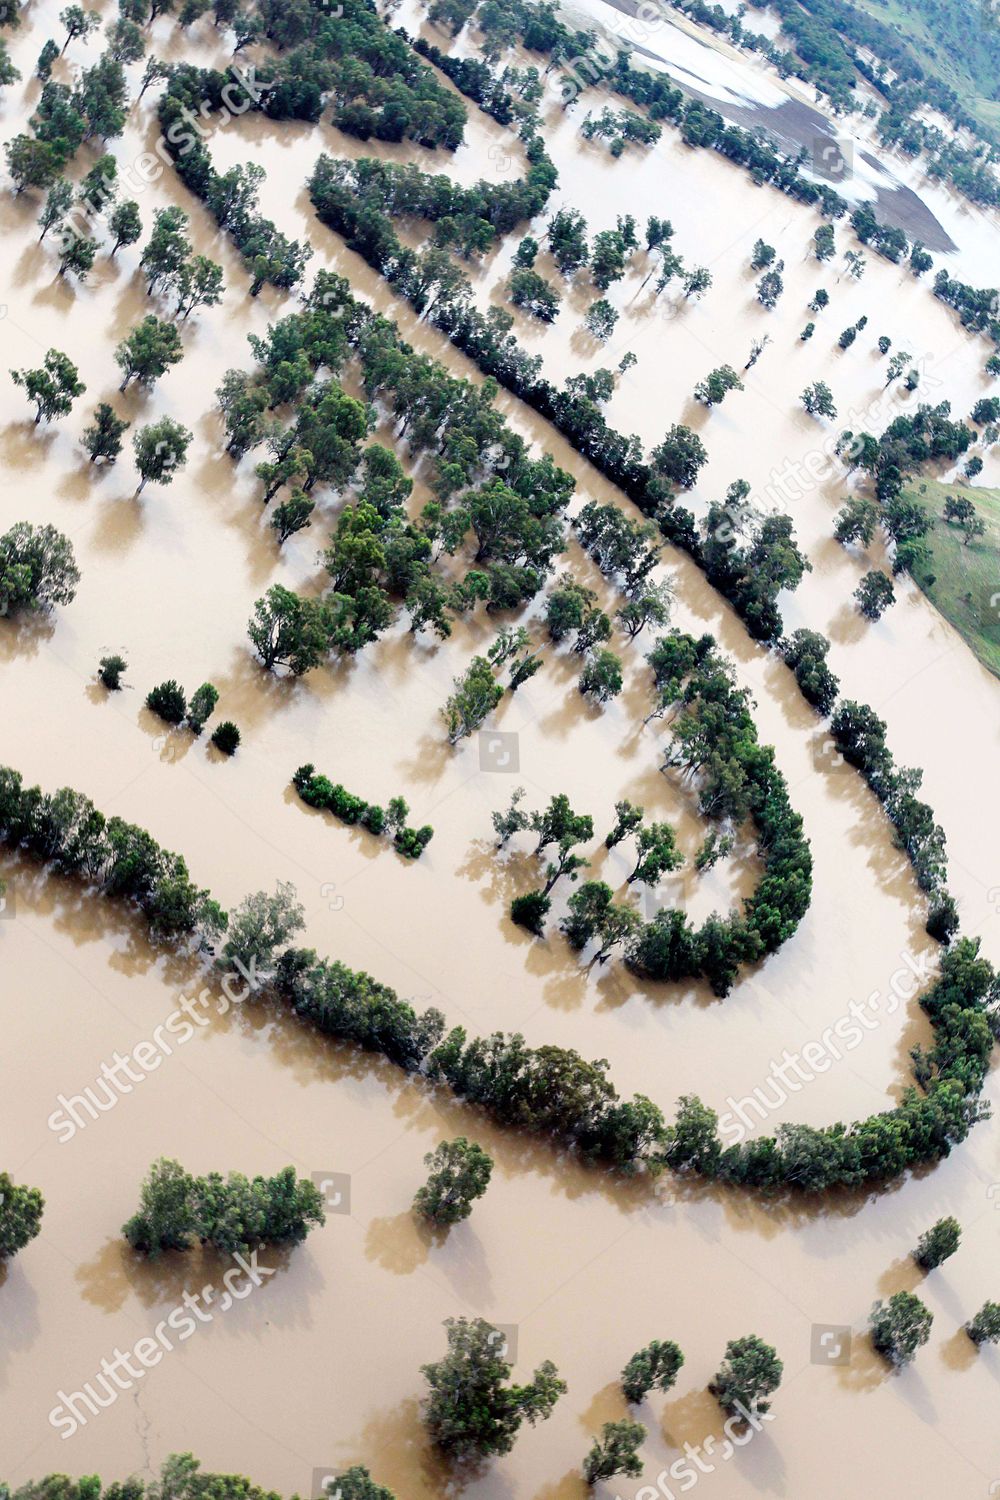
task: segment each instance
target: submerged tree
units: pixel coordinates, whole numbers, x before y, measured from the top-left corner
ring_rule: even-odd
[[[646,1437],[646,1429],[642,1424],[628,1420],[604,1423],[600,1438],[595,1438],[592,1445],[583,1462],[584,1477],[589,1485],[621,1473],[634,1477],[642,1474],[643,1464],[638,1452],[639,1447]]]
[[[84,430],[82,437],[83,446],[90,455],[91,463],[104,458],[112,465],[122,450],[122,437],[131,425],[128,421],[118,418],[113,409],[107,402],[101,402],[96,409],[93,423]]]
[[[716,1397],[723,1409],[730,1413],[767,1412],[771,1404],[766,1399],[779,1387],[783,1370],[783,1363],[777,1356],[775,1349],[765,1343],[756,1334],[729,1341],[723,1362],[708,1389]]]
[[[15,383],[24,389],[28,398],[36,407],[35,425],[69,413],[74,400],[86,391],[86,386],[79,378],[78,369],[68,356],[53,347],[45,355],[42,366],[33,369],[11,370],[11,375]]]
[[[893,1365],[902,1367],[911,1362],[920,1347],[927,1343],[933,1319],[930,1312],[917,1296],[901,1290],[884,1302],[880,1300],[874,1304],[870,1323],[871,1339],[876,1350]]]
[[[7,1172],[0,1172],[0,1264],[17,1253],[39,1234],[44,1204],[44,1199],[39,1189],[16,1185]]]
[[[914,1260],[926,1271],[938,1266],[958,1249],[961,1236],[961,1229],[957,1220],[952,1217],[946,1217],[938,1221],[921,1236],[913,1253]]]
[[[448,1353],[439,1361],[421,1366],[431,1390],[424,1403],[424,1417],[433,1442],[450,1458],[461,1463],[510,1452],[523,1420],[533,1424],[547,1418],[566,1386],[550,1360],[538,1366],[531,1382],[525,1385],[508,1385],[512,1366],[505,1356],[505,1347],[500,1332],[483,1319],[447,1319]]]
[[[437,1225],[449,1225],[466,1219],[471,1212],[474,1201],[486,1192],[492,1173],[493,1161],[478,1144],[461,1137],[451,1141],[443,1142],[424,1158],[425,1165],[431,1169],[428,1181],[416,1194],[413,1207],[421,1215]]]
[[[655,1340],[631,1357],[622,1372],[621,1381],[623,1393],[629,1402],[639,1403],[654,1389],[668,1390],[673,1386],[684,1363],[684,1356],[676,1342]]]

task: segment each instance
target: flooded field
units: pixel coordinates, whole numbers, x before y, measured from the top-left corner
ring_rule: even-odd
[[[999,1290],[1000,1152],[996,1123],[980,1125],[946,1162],[879,1195],[788,1206],[676,1181],[620,1183],[494,1128],[449,1098],[251,1001],[207,1023],[103,1115],[64,1140],[48,1121],[207,982],[199,967],[151,949],[139,921],[6,855],[0,865],[12,896],[0,922],[4,1169],[46,1194],[43,1232],[0,1276],[0,1474],[15,1484],[47,1472],[149,1475],[175,1450],[287,1494],[313,1495],[317,1472],[362,1462],[403,1500],[436,1500],[449,1489],[419,1421],[420,1365],[444,1353],[443,1318],[465,1313],[516,1329],[516,1376],[551,1357],[570,1387],[551,1416],[464,1488],[469,1500],[584,1500],[579,1462],[600,1424],[627,1414],[616,1379],[628,1355],[652,1338],[675,1338],[688,1357],[675,1389],[644,1404],[646,1476],[602,1487],[630,1498],[693,1445],[703,1454],[699,1488],[717,1497],[986,1496],[1000,1471],[994,1420],[1000,1355],[973,1349],[960,1325]],[[774,745],[815,858],[813,902],[795,937],[719,1001],[704,986],[643,985],[617,960],[586,970],[554,926],[540,943],[509,922],[509,898],[536,883],[526,838],[497,860],[489,817],[523,783],[531,807],[564,790],[602,837],[622,796],[673,822],[688,863],[660,893],[699,919],[751,892],[759,870],[749,844],[705,877],[691,863],[705,832],[691,788],[661,773],[663,726],[639,727],[649,705],[648,632],[624,647],[626,692],[598,714],[576,692],[577,659],[559,651],[490,721],[516,740],[517,769],[483,769],[476,736],[450,750],[439,714],[453,679],[495,634],[482,614],[441,644],[408,635],[405,618],[358,658],[289,682],[262,672],[245,636],[253,603],[272,582],[319,590],[318,554],[344,500],[322,491],[312,526],[277,551],[250,459],[232,464],[213,395],[226,369],[251,364],[247,340],[292,305],[270,288],[251,300],[247,273],[199,204],[167,172],[139,198],[143,220],[173,201],[190,213],[192,244],[223,264],[228,295],[184,326],[185,359],[154,390],[118,396],[112,345],[149,310],[136,247],[100,257],[85,287],[60,279],[31,194],[0,196],[0,530],[21,519],[52,523],[71,537],[83,578],[74,603],[36,625],[0,619],[2,762],[49,789],[70,784],[175,849],[225,906],[289,879],[307,908],[306,941],[477,1033],[502,1029],[606,1059],[621,1092],[644,1091],[670,1114],[677,1096],[695,1092],[722,1113],[875,990],[886,1003],[852,1055],[778,1102],[768,1122],[853,1120],[897,1100],[929,1029],[912,998],[896,1004],[892,976],[933,959],[921,897],[879,806],[856,774],[823,760],[823,733],[781,661],[760,649],[688,559],[665,552],[679,627],[714,633],[754,695],[761,741]],[[548,146],[561,175],[556,202],[580,206],[594,231],[628,212],[669,216],[681,255],[710,267],[714,284],[700,303],[650,298],[642,263],[610,293],[622,320],[603,350],[579,328],[590,288],[569,292],[559,322],[542,336],[519,318],[516,331],[554,379],[639,356],[610,403],[609,421],[650,445],[676,420],[697,428],[711,455],[690,501],[698,512],[742,476],[761,502],[789,512],[814,570],[782,605],[787,625],[825,631],[843,691],[885,717],[896,761],[925,768],[924,794],[944,826],[963,929],[1000,961],[1000,804],[994,794],[1000,687],[912,585],[878,625],[862,623],[849,598],[867,565],[830,535],[846,481],[795,478],[841,426],[887,425],[874,338],[884,333],[921,363],[923,394],[963,415],[987,389],[987,352],[910,273],[871,254],[861,283],[841,271],[852,235],[838,227],[838,260],[823,268],[810,252],[816,216],[666,129],[659,145],[618,159],[579,138],[580,116],[550,110]],[[211,1257],[138,1264],[119,1238],[149,1164],[163,1154],[194,1170],[347,1174],[350,1199],[292,1256],[262,1255],[273,1274],[67,1439],[49,1413],[223,1270]],[[333,129],[244,120],[211,142],[218,168],[251,159],[267,169],[261,207],[354,286],[419,348],[473,379],[478,373],[317,221],[303,185],[320,151],[414,161],[462,180],[524,168],[510,134],[470,106],[466,143],[453,157],[350,140]],[[188,464],[171,485],[138,495],[130,456],[104,474],[87,464],[78,436],[98,400],[110,399],[133,424],[169,414],[195,433]],[[786,1366],[771,1423],[723,1462],[721,1411],[706,1389],[728,1339],[753,1331],[775,1345]],[[460,1133],[478,1139],[497,1161],[492,1186],[468,1222],[436,1240],[409,1213],[426,1151]],[[305,761],[372,801],[401,793],[436,836],[418,863],[302,804],[288,779]],[[143,708],[149,687],[167,678],[214,682],[244,741],[232,762]],[[917,1288],[936,1318],[929,1347],[901,1378],[889,1375],[862,1332],[873,1300]],[[5,370],[35,363],[53,344],[71,354],[88,389],[69,419],[39,429]],[[32,68],[58,7],[35,1],[10,46],[25,79],[0,95],[0,136],[10,139],[38,98]],[[515,428],[575,475],[579,504],[621,497],[536,416],[504,393],[497,402]],[[920,1232],[944,1213],[963,1223],[962,1253],[925,1281],[907,1256]],[[723,407],[705,412],[690,393],[715,364],[741,365],[764,332],[773,340]],[[759,235],[785,259],[785,295],[770,315],[755,302],[748,253]],[[163,18],[152,32],[157,53],[221,65],[225,55],[206,21],[184,36]],[[156,141],[155,90],[112,148],[123,165]],[[476,274],[480,303],[501,302],[516,236]],[[833,388],[839,421],[820,425],[801,410],[799,391],[820,377]],[[94,679],[109,650],[128,657],[127,691],[110,696]],[[817,1357],[817,1329],[854,1330],[849,1364]],[[832,295],[810,344],[797,339],[819,285]],[[834,348],[841,327],[868,313],[868,336],[845,354]],[[618,885],[627,856],[599,849],[594,873]],[[602,579],[572,542],[567,562],[609,601]],[[60,68],[97,55],[74,42]],[[413,509],[429,495],[418,465]]]

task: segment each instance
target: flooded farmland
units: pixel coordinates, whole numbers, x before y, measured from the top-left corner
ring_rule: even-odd
[[[608,1481],[605,1494],[633,1497],[691,1446],[701,1452],[700,1490],[719,1497],[986,1496],[1000,1471],[995,1422],[998,1352],[974,1349],[960,1325],[999,1290],[1000,1150],[996,1122],[981,1124],[947,1160],[878,1194],[786,1202],[665,1177],[622,1181],[490,1125],[471,1108],[252,999],[218,1014],[98,1118],[62,1141],[49,1117],[212,979],[198,963],[152,947],[140,920],[7,854],[8,904],[0,924],[4,1168],[47,1198],[41,1236],[0,1273],[0,1473],[14,1485],[47,1472],[149,1477],[172,1451],[286,1494],[313,1494],[317,1472],[362,1462],[402,1500],[431,1500],[451,1491],[420,1420],[421,1365],[444,1353],[443,1319],[476,1315],[516,1332],[516,1378],[551,1357],[569,1387],[551,1416],[462,1488],[469,1500],[584,1500],[580,1458],[600,1424],[626,1416],[617,1376],[629,1354],[652,1337],[676,1339],[687,1358],[676,1387],[643,1403],[645,1477]],[[761,742],[772,745],[814,854],[813,900],[795,936],[720,1001],[703,984],[644,984],[618,960],[587,968],[552,923],[543,942],[511,924],[508,903],[538,879],[526,839],[498,859],[489,816],[523,783],[533,807],[563,790],[603,837],[623,796],[673,824],[687,862],[659,893],[699,920],[749,894],[760,874],[751,842],[704,876],[692,864],[705,830],[691,785],[661,771],[666,731],[650,723],[646,635],[624,645],[625,691],[599,714],[576,692],[576,659],[562,649],[490,721],[516,745],[517,767],[483,768],[476,736],[449,748],[439,714],[454,678],[496,633],[481,612],[438,643],[398,622],[365,652],[292,681],[263,672],[245,636],[254,601],[275,581],[312,593],[343,497],[321,489],[312,526],[278,551],[249,458],[229,458],[214,394],[227,368],[251,365],[248,343],[291,305],[270,286],[253,299],[239,256],[169,169],[140,196],[141,213],[181,203],[195,248],[222,263],[228,295],[185,325],[185,360],[148,395],[132,387],[120,400],[112,347],[149,309],[136,246],[99,259],[86,285],[68,284],[38,232],[36,195],[0,195],[0,531],[19,520],[53,523],[72,540],[82,578],[74,603],[36,622],[0,619],[3,761],[48,789],[70,784],[172,848],[225,906],[289,880],[306,908],[306,942],[478,1034],[501,1029],[605,1059],[620,1091],[646,1093],[671,1116],[676,1098],[694,1092],[721,1113],[875,990],[887,1001],[853,1053],[777,1103],[766,1125],[858,1119],[898,1100],[929,1027],[912,997],[896,1003],[891,976],[934,957],[919,890],[879,805],[856,774],[823,759],[823,729],[778,657],[760,648],[690,559],[667,548],[662,566],[676,593],[672,624],[714,634],[752,694]],[[843,691],[883,716],[897,761],[925,769],[923,793],[943,824],[963,929],[1000,961],[1000,806],[994,793],[1000,688],[911,582],[880,623],[862,622],[850,598],[867,564],[832,539],[833,516],[853,486],[837,464],[810,480],[808,460],[843,425],[884,427],[895,411],[869,344],[837,350],[840,327],[862,316],[920,363],[923,394],[963,415],[987,390],[985,341],[967,333],[921,282],[872,253],[857,283],[811,255],[816,215],[666,129],[660,143],[616,159],[579,136],[580,115],[546,103],[547,145],[560,174],[555,203],[581,206],[595,231],[628,212],[669,216],[684,258],[710,266],[714,283],[701,302],[651,296],[641,255],[609,295],[621,319],[605,347],[579,327],[589,296],[571,288],[559,321],[542,335],[519,314],[515,331],[554,381],[637,355],[608,405],[609,422],[651,446],[679,420],[697,429],[710,454],[689,502],[698,514],[740,477],[763,505],[789,512],[813,571],[780,603],[787,625],[824,631]],[[163,1155],[190,1168],[349,1176],[349,1196],[294,1254],[262,1253],[270,1276],[64,1441],[49,1412],[222,1270],[209,1254],[141,1263],[119,1237],[151,1161]],[[312,242],[316,269],[336,269],[418,349],[474,380],[479,373],[317,220],[304,185],[319,152],[414,161],[468,184],[501,164],[511,135],[470,105],[466,142],[453,157],[350,139],[332,127],[240,120],[211,142],[218,169],[251,159],[268,171],[260,203],[288,234]],[[106,471],[89,465],[78,438],[93,404],[110,398],[133,424],[168,414],[195,434],[188,463],[168,487],[137,489],[130,455]],[[723,1462],[721,1411],[706,1389],[728,1340],[753,1330],[776,1347],[786,1367],[770,1421]],[[289,777],[305,761],[375,802],[402,793],[435,838],[419,862],[302,804]],[[491,1191],[445,1239],[422,1228],[409,1209],[427,1151],[463,1133],[482,1143],[496,1162]],[[149,686],[212,680],[244,740],[231,762],[143,707]],[[874,1299],[917,1288],[935,1317],[930,1344],[902,1378],[890,1373],[863,1334]],[[88,392],[69,419],[39,428],[5,370],[36,363],[52,345],[70,352]],[[576,477],[574,505],[623,498],[538,416],[503,392],[497,403],[515,430]],[[0,135],[9,140],[38,99],[33,65],[58,8],[33,2],[9,47],[25,79],[0,95]],[[979,285],[995,221],[934,199],[926,200],[956,245],[956,271]],[[963,1224],[962,1255],[924,1281],[908,1255],[922,1230],[947,1213]],[[152,28],[157,53],[221,66],[228,54],[205,21],[183,34],[164,16]],[[772,341],[723,407],[707,411],[692,399],[694,383],[723,361],[739,369],[765,332]],[[785,295],[771,314],[755,301],[748,253],[761,236],[784,258]],[[137,104],[112,152],[124,165],[157,139],[154,92]],[[480,307],[503,303],[513,238],[471,270]],[[806,416],[798,392],[822,375],[841,414],[835,425]],[[127,690],[112,696],[94,680],[98,658],[114,650],[128,657]],[[854,1340],[849,1363],[816,1360],[817,1326]],[[384,413],[377,434],[414,471],[414,514],[430,493]],[[617,887],[628,873],[625,854],[599,847],[594,873]],[[833,299],[809,344],[797,338],[818,285]],[[572,539],[567,561],[608,604],[609,588]]]

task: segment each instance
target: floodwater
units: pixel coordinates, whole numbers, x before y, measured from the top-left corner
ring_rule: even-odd
[[[47,1196],[44,1230],[0,1281],[0,1472],[15,1483],[44,1472],[147,1474],[177,1449],[286,1493],[310,1493],[315,1471],[362,1461],[403,1500],[429,1500],[447,1489],[418,1422],[419,1366],[443,1351],[442,1319],[466,1313],[518,1328],[517,1375],[552,1357],[570,1386],[551,1418],[464,1488],[472,1500],[584,1500],[578,1465],[600,1423],[625,1414],[614,1380],[629,1354],[653,1337],[677,1339],[688,1358],[675,1390],[643,1408],[647,1484],[690,1445],[720,1439],[721,1416],[705,1389],[729,1338],[757,1331],[786,1361],[773,1424],[699,1479],[705,1493],[728,1497],[984,1495],[1000,1468],[993,1416],[1000,1366],[990,1349],[975,1356],[959,1325],[997,1295],[997,1128],[983,1124],[948,1162],[874,1199],[786,1206],[675,1183],[621,1184],[488,1127],[471,1111],[251,1003],[218,1014],[98,1119],[62,1143],[48,1116],[154,1031],[205,979],[193,965],[151,951],[137,922],[7,857],[13,903],[0,926],[4,1167]],[[794,940],[719,1002],[700,986],[642,986],[615,961],[588,973],[554,930],[540,944],[509,924],[506,903],[537,880],[526,840],[497,860],[488,816],[522,783],[534,807],[563,790],[603,835],[622,795],[673,821],[689,856],[703,837],[690,789],[659,774],[663,727],[638,728],[647,704],[646,637],[625,645],[627,691],[599,714],[575,692],[576,660],[548,650],[544,669],[495,715],[496,729],[517,735],[518,771],[483,771],[475,738],[450,751],[438,715],[453,678],[494,633],[482,619],[460,624],[445,645],[394,630],[358,659],[285,683],[259,671],[244,633],[253,602],[272,582],[318,587],[317,557],[343,501],[323,494],[313,526],[277,552],[251,467],[226,458],[212,395],[225,369],[249,363],[246,340],[289,306],[269,290],[250,301],[246,275],[201,208],[167,177],[139,197],[145,223],[167,201],[185,205],[195,246],[224,263],[228,296],[185,326],[186,359],[148,395],[119,397],[111,346],[148,308],[135,248],[102,258],[84,288],[61,281],[28,197],[0,199],[4,365],[33,365],[52,344],[73,356],[89,389],[68,420],[37,430],[19,389],[0,382],[0,520],[52,522],[71,536],[83,576],[76,602],[34,627],[2,621],[3,760],[49,788],[69,783],[184,854],[194,875],[228,905],[279,879],[294,881],[307,912],[307,941],[477,1032],[500,1027],[607,1059],[622,1091],[644,1091],[664,1106],[693,1091],[723,1112],[876,989],[886,1000],[860,1047],[778,1104],[768,1122],[849,1120],[896,1099],[927,1028],[913,1002],[892,1003],[892,976],[930,951],[912,875],[858,777],[825,764],[817,724],[781,663],[759,650],[689,561],[667,554],[679,626],[713,630],[754,693],[761,739],[774,745],[814,848],[815,899]],[[668,130],[655,153],[611,157],[580,142],[574,116],[553,123],[561,201],[580,203],[596,230],[626,211],[669,215],[684,257],[709,264],[716,282],[700,304],[650,306],[642,263],[610,296],[624,314],[610,352],[578,331],[591,292],[581,284],[539,346],[554,377],[639,355],[610,404],[611,421],[653,443],[673,420],[698,426],[712,455],[691,502],[699,509],[741,475],[766,503],[773,470],[803,463],[828,434],[796,405],[804,384],[827,378],[842,413],[870,408],[882,381],[871,346],[882,331],[915,354],[961,413],[985,390],[985,345],[965,335],[925,287],[873,256],[859,285],[809,259],[814,216],[705,152],[692,156]],[[829,538],[845,485],[836,477],[784,499],[815,569],[784,609],[788,623],[826,630],[844,689],[884,715],[897,759],[926,768],[925,793],[945,826],[964,927],[1000,960],[1000,812],[992,790],[1000,689],[920,594],[909,588],[877,627],[861,625],[849,601],[865,563]],[[336,1213],[245,1300],[214,1317],[68,1441],[48,1413],[226,1268],[194,1257],[138,1265],[117,1238],[150,1162],[174,1155],[192,1169],[349,1174],[350,1213]],[[327,125],[313,131],[251,120],[211,143],[219,167],[251,157],[269,170],[262,204],[370,301],[452,369],[475,372],[314,219],[303,184],[319,149],[360,153]],[[906,1256],[921,1231],[944,1213],[963,1222],[963,1250],[920,1289],[936,1318],[931,1342],[902,1378],[888,1377],[862,1335],[872,1300],[920,1282]],[[195,432],[190,461],[171,486],[135,495],[131,460],[98,474],[80,456],[79,431],[105,397],[136,423],[168,413]],[[305,760],[370,800],[402,792],[436,837],[418,864],[300,804],[288,777]],[[408,1213],[427,1150],[466,1132],[496,1156],[495,1180],[468,1222],[435,1242]],[[210,678],[245,739],[233,761],[162,725],[141,706],[148,687],[173,675],[189,690]],[[684,868],[662,894],[702,916],[752,887],[753,849],[745,848],[705,879]],[[695,381],[723,360],[739,365],[765,330],[773,339],[740,392],[708,414],[689,400]],[[530,412],[503,396],[511,422],[576,473],[580,503],[616,493]],[[507,135],[471,109],[467,145],[453,159],[385,150],[472,181]],[[756,305],[747,260],[759,234],[785,257],[786,294],[771,316]],[[850,1365],[811,1363],[815,1324],[854,1329]],[[154,100],[147,94],[114,152],[124,165],[155,139]],[[13,42],[26,78],[54,20],[35,8]],[[126,691],[109,697],[93,680],[99,656],[117,649],[129,659]],[[35,82],[5,91],[0,131],[8,139],[38,94]],[[182,45],[158,22],[156,43],[211,60],[211,33],[202,23]],[[810,345],[796,340],[815,286],[832,291]],[[512,246],[484,265],[479,295],[498,298]],[[840,328],[867,311],[870,326],[846,356],[832,348]],[[600,851],[594,872],[618,883],[628,855]],[[596,587],[601,583],[575,547],[567,561]],[[640,1480],[605,1489],[633,1497]]]

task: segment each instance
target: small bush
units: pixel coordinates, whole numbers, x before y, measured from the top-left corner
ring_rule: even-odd
[[[511,903],[510,914],[514,923],[523,927],[541,937],[544,931],[544,922],[551,905],[550,898],[539,890],[534,890],[516,898]]]
[[[119,655],[111,655],[100,659],[98,676],[103,685],[111,691],[119,690],[121,685],[121,677],[128,667],[125,659]]]
[[[152,689],[147,696],[146,705],[150,710],[167,723],[176,725],[182,723],[188,710],[185,694],[176,681],[170,679]]]
[[[223,753],[230,756],[234,754],[241,741],[241,734],[234,722],[226,720],[220,723],[215,730],[211,738],[211,743]]]

